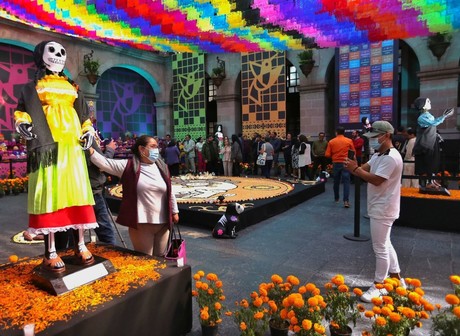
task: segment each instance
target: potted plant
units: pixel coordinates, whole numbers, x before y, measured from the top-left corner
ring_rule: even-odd
[[[310,283],[300,287],[297,293],[291,293],[283,302],[283,309],[281,312],[281,317],[289,319],[290,326],[289,328],[295,335],[304,336],[314,336],[325,335],[325,328],[322,323],[323,319],[324,311],[326,304],[323,297],[320,295],[320,291],[314,284]]]
[[[437,305],[438,312],[432,319],[432,335],[441,336],[449,336],[458,334],[460,327],[460,275],[451,275],[450,278],[454,288],[454,293],[446,295],[445,299],[448,305],[447,307],[441,309],[441,305]]]
[[[266,309],[264,305],[264,296],[257,293],[253,292],[250,300],[243,299],[239,302],[236,302],[238,309],[232,313],[234,320],[238,327],[241,333],[241,336],[263,336],[268,328],[268,317]]]
[[[300,68],[303,74],[304,74],[306,78],[311,72],[315,63],[315,61],[313,58],[313,49],[307,49],[298,54]]]
[[[357,288],[354,289],[352,294],[345,282],[343,275],[337,274],[332,278],[330,282],[325,285],[326,291],[324,298],[327,305],[324,310],[325,318],[330,323],[329,327],[331,335],[352,335],[352,330],[348,323],[353,322],[354,327],[356,326],[356,322],[360,315],[360,310],[364,310],[364,306],[356,304],[358,297],[362,295],[362,291]]]
[[[85,55],[83,64],[84,66],[84,71],[89,82],[93,85],[95,85],[99,77],[99,69],[100,65],[99,61],[92,58],[92,53],[91,56],[87,57],[87,55]]]
[[[212,69],[212,73],[211,77],[214,85],[218,86],[219,88],[224,78],[226,77],[224,72],[224,68],[222,67],[216,67]]]
[[[438,61],[439,61],[441,57],[442,57],[449,46],[450,46],[452,37],[450,34],[444,33],[439,33],[439,32],[435,34],[428,37],[427,43],[428,47],[431,51],[435,57],[437,57]]]
[[[222,322],[221,315],[223,307],[221,302],[225,300],[225,296],[223,294],[222,283],[216,274],[212,273],[205,274],[201,269],[193,277],[195,281],[195,288],[192,292],[192,295],[196,298],[200,311],[199,319],[201,324],[203,335],[216,335],[218,330],[218,324]]]
[[[268,303],[268,311],[270,318],[269,325],[272,335],[275,333],[287,335],[289,323],[283,310],[283,302],[288,295],[292,293],[299,284],[299,279],[291,274],[287,277],[285,282],[282,277],[277,274],[273,274],[271,277],[271,282],[267,283],[263,283],[259,285],[259,292],[266,297],[265,301]]]
[[[422,289],[420,280],[413,278],[405,278],[407,288],[402,287],[398,279],[391,278],[385,280],[384,284],[377,285],[377,288],[382,287],[389,293],[386,296],[373,298],[372,302],[374,306],[371,310],[365,311],[365,316],[373,320],[372,331],[372,336],[385,336],[391,334],[397,336],[404,336],[409,335],[410,331],[416,327],[420,327],[422,324],[420,320],[429,318],[429,312],[434,311],[434,306],[423,297],[424,293]],[[364,334],[362,335],[370,335],[370,333]]]

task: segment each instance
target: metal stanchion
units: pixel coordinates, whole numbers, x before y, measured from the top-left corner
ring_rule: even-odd
[[[109,206],[108,205],[107,201],[106,201],[105,197],[103,197],[105,205],[107,209],[109,216],[111,220],[112,224],[116,230],[120,239],[121,242],[126,249],[127,247],[127,246],[116,224],[114,220],[113,221],[113,216]]]
[[[353,235],[344,235],[344,238],[349,240],[356,241],[367,241],[371,238],[364,236],[360,235],[360,198],[361,182],[361,178],[355,176],[355,186],[354,209],[354,231]]]

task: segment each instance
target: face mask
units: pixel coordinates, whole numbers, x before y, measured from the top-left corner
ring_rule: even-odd
[[[382,145],[378,142],[378,138],[370,138],[369,141],[369,146],[375,150],[376,151],[378,151],[381,146]]]
[[[149,149],[149,154],[148,159],[153,163],[157,161],[160,155],[159,150],[158,148],[152,148],[154,149]]]

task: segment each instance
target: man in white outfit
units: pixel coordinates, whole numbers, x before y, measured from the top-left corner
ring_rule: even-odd
[[[184,146],[184,150],[186,154],[185,161],[187,171],[193,174],[196,172],[195,165],[195,156],[196,158],[195,151],[195,142],[188,133],[185,137]]]
[[[388,121],[377,121],[372,124],[372,131],[363,135],[370,139],[369,144],[376,152],[367,163],[359,167],[355,160],[346,159],[345,168],[353,174],[367,182],[367,209],[370,220],[370,225],[372,244],[376,259],[376,267],[373,285],[360,297],[361,301],[370,302],[372,298],[387,294],[385,290],[379,288],[378,284],[382,284],[387,276],[400,279],[401,286],[405,287],[405,282],[400,276],[400,269],[397,255],[390,239],[391,229],[394,222],[399,216],[400,204],[401,179],[403,167],[402,155],[392,146],[392,136],[394,129]]]

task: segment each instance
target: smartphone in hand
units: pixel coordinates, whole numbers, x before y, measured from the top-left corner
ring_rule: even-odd
[[[355,152],[353,150],[349,149],[348,152],[348,159],[353,160],[355,159]]]

